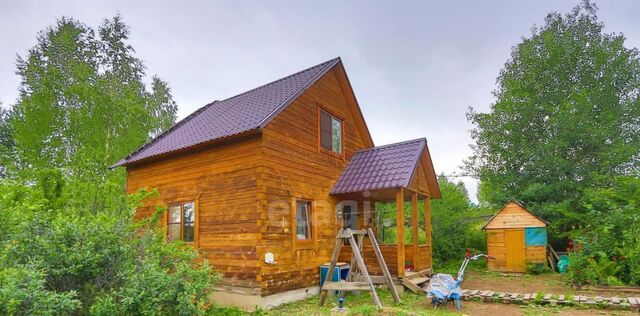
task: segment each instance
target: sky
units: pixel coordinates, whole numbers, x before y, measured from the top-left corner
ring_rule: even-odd
[[[223,99],[338,56],[342,59],[376,146],[421,137],[427,138],[436,173],[460,174],[463,160],[471,154],[470,124],[464,117],[469,107],[486,113],[494,100],[491,92],[495,88],[497,76],[510,55],[512,47],[529,35],[532,26],[541,25],[549,11],[567,12],[580,2],[560,0],[514,1],[186,1],[0,1],[0,102],[6,106],[15,103],[19,78],[15,74],[16,55],[25,56],[28,49],[34,46],[37,33],[63,16],[73,17],[90,26],[98,26],[102,20],[120,13],[131,30],[130,43],[144,62],[149,76],[156,75],[169,82],[179,109],[179,119],[215,99]],[[624,33],[627,47],[640,47],[639,1],[596,1],[606,32]],[[475,202],[478,180],[466,177],[453,178],[463,181]]]

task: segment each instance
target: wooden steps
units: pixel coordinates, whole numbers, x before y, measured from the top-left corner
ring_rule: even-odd
[[[427,287],[430,280],[431,269],[427,269],[422,271],[416,272],[405,272],[405,276],[402,280],[402,284],[408,289],[415,293],[426,293],[427,291],[426,287]]]

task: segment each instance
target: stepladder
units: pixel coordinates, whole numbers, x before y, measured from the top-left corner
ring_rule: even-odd
[[[400,298],[377,241],[374,233],[370,227],[364,230],[353,230],[347,228],[340,230],[337,234],[329,269],[322,284],[320,296],[320,305],[323,305],[327,297],[328,291],[340,291],[342,294],[345,291],[369,291],[373,301],[378,309],[382,309],[382,304],[367,268],[363,256],[363,246],[364,238],[368,237],[373,249],[378,263],[383,273],[384,280],[390,291],[395,302],[400,304]],[[342,246],[348,243],[351,248],[352,253],[350,269],[346,280],[332,281],[334,272]],[[356,274],[358,277],[358,281],[354,281]]]

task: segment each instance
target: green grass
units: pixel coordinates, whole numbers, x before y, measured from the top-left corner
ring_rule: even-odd
[[[344,297],[346,298],[345,305],[349,310],[349,315],[460,315],[444,309],[434,309],[427,300],[425,295],[420,295],[409,292],[405,292],[401,297],[401,303],[397,304],[394,302],[389,291],[387,290],[378,289],[378,293],[384,307],[382,311],[378,311],[373,304],[370,294],[367,292],[363,292],[359,295],[354,295],[349,293]],[[228,308],[212,310],[210,315],[229,315],[234,316],[238,315],[273,316],[319,315],[329,315],[331,309],[337,306],[337,296],[328,297],[323,307],[319,306],[319,298],[317,295],[304,300],[282,305],[267,311],[262,310],[251,313],[246,313],[234,308]]]

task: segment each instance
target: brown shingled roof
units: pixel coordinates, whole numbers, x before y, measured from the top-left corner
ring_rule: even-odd
[[[177,123],[169,129],[126,157],[117,162],[114,167],[125,165],[156,156],[188,148],[204,143],[254,130],[261,129],[296,98],[323,75],[341,61],[339,57],[278,80],[224,100],[211,102]]]
[[[412,140],[363,150],[356,152],[353,157],[332,189],[330,194],[334,195],[377,190],[392,188],[409,188],[415,171],[425,148],[427,147],[427,142],[425,138]]]

